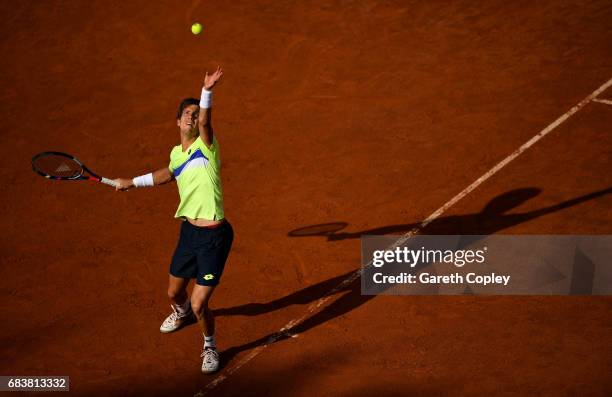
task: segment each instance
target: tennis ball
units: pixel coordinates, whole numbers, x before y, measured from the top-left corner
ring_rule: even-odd
[[[203,26],[199,23],[195,23],[191,26],[191,30],[194,35],[196,35],[200,34],[203,28]]]

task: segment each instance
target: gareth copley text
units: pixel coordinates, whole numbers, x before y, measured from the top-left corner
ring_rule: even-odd
[[[460,284],[464,283],[481,285],[502,284],[506,287],[510,281],[511,276],[507,275],[501,275],[494,273],[484,275],[480,275],[475,273],[468,273],[464,275],[457,273],[446,275],[436,275],[428,273],[421,273],[417,275],[405,273],[401,273],[396,275],[385,275],[382,273],[375,273],[372,279],[374,283],[379,284]]]

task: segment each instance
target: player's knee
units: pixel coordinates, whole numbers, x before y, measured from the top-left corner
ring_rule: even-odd
[[[191,306],[194,313],[199,317],[202,315],[202,310],[203,308],[202,303],[201,301],[192,299],[191,302]]]
[[[206,302],[198,299],[192,299],[191,301],[191,305],[192,309],[196,315],[197,317],[204,316],[210,314],[210,310]]]
[[[173,300],[179,299],[185,295],[185,291],[183,290],[178,290],[174,288],[169,288],[167,292],[170,299]]]

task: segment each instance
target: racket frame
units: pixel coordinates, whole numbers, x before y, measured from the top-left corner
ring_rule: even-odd
[[[117,186],[116,182],[107,178],[101,177],[96,174],[75,157],[67,153],[54,151],[48,151],[37,154],[31,160],[33,171],[42,176],[48,179],[57,180],[88,180],[94,182],[99,182],[115,187]],[[81,168],[81,172],[77,175],[66,177],[56,176],[50,175],[41,171],[35,166],[35,161],[42,156],[54,155],[67,158],[77,163]],[[84,172],[86,172],[91,175],[84,175]]]

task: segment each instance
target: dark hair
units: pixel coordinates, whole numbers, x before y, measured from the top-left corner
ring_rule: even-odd
[[[180,119],[185,108],[191,105],[199,105],[199,100],[195,98],[187,98],[182,100],[179,106],[177,114],[177,119]]]

